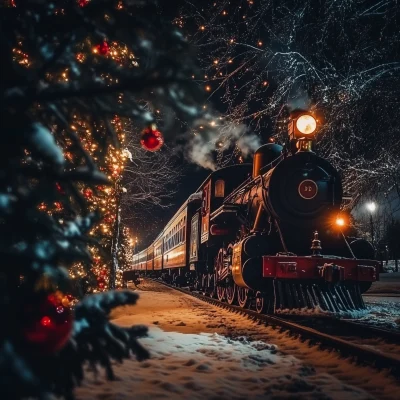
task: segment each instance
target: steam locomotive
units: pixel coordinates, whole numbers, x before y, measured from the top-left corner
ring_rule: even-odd
[[[187,286],[224,301],[244,307],[253,307],[258,313],[289,312],[304,308],[336,313],[365,308],[362,295],[378,277],[378,262],[374,260],[374,248],[365,240],[349,240],[344,233],[345,217],[341,215],[342,187],[339,172],[326,160],[314,153],[315,135],[319,127],[317,117],[312,113],[298,109],[291,114],[288,128],[289,136],[285,146],[270,143],[262,146],[255,152],[253,164],[242,164],[223,168],[212,173],[199,188],[181,207],[150,246],[133,257],[133,269],[124,273],[127,280],[132,273],[143,272],[161,276],[167,281],[183,286]]]

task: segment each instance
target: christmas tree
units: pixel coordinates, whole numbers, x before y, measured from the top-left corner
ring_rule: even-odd
[[[154,3],[141,1],[71,0],[60,1],[16,0],[4,3],[1,12],[1,47],[3,58],[3,70],[0,78],[2,98],[1,117],[1,133],[3,137],[1,152],[0,194],[1,264],[0,392],[8,399],[31,397],[44,399],[53,394],[68,399],[73,398],[73,388],[83,380],[85,363],[104,367],[109,378],[113,378],[111,360],[121,361],[132,353],[140,360],[149,355],[136,340],[147,332],[144,327],[121,328],[108,321],[109,311],[116,306],[136,303],[137,295],[131,291],[105,292],[85,297],[71,311],[71,275],[86,273],[84,268],[97,268],[96,258],[104,256],[97,250],[106,241],[114,261],[118,259],[118,197],[122,190],[119,169],[110,170],[110,157],[122,156],[118,118],[126,118],[143,128],[142,145],[154,151],[177,130],[173,123],[155,129],[152,110],[163,108],[164,112],[190,125],[202,117],[202,92],[189,77],[197,72],[193,57],[181,33],[177,32],[169,21],[162,18]],[[115,282],[115,265],[109,282]],[[114,236],[106,235],[112,225]]]

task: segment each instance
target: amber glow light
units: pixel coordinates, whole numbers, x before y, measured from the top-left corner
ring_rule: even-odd
[[[306,135],[313,134],[316,129],[317,125],[316,121],[314,117],[310,115],[303,115],[298,118],[296,122],[296,126],[299,132]]]
[[[336,225],[340,227],[346,226],[345,225],[345,220],[343,218],[339,217],[336,220]]]

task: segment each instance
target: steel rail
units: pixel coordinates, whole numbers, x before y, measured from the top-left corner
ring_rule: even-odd
[[[255,321],[259,321],[274,327],[280,327],[286,329],[314,342],[323,348],[330,348],[335,350],[345,357],[356,357],[358,363],[369,365],[375,368],[388,370],[395,378],[400,380],[400,355],[396,356],[384,353],[375,349],[363,346],[355,343],[317,330],[273,315],[260,314],[252,310],[229,304],[207,296],[185,289],[171,285],[156,279],[151,279],[154,281],[173,289],[213,305],[245,315]],[[371,333],[382,334],[384,331],[387,338],[395,339],[395,343],[399,343],[400,334],[377,328],[368,327],[362,324],[363,331],[369,330]],[[345,324],[358,324],[350,321],[344,321]]]
[[[329,316],[320,318],[317,316],[296,316],[288,316],[287,319],[296,322],[300,324],[305,321],[310,320],[316,322],[324,322],[328,321],[328,328],[343,328],[352,331],[351,336],[354,336],[356,333],[360,335],[360,337],[366,336],[371,337],[378,339],[384,339],[392,343],[396,344],[400,344],[400,332],[379,327],[366,325],[360,322],[350,320],[346,319],[340,319],[330,318]],[[345,334],[342,336],[346,336]]]

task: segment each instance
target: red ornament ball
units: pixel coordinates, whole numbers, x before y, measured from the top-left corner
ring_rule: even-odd
[[[93,197],[93,192],[90,188],[86,188],[88,189],[85,189],[83,193],[84,193],[85,198],[90,199]]]
[[[88,5],[89,4],[89,0],[78,0],[78,4],[80,7],[84,7]]]
[[[60,292],[51,293],[41,292],[33,295],[28,298],[24,297],[24,302],[21,307],[21,311],[19,317],[20,325],[20,331],[24,342],[33,350],[39,351],[46,354],[51,354],[61,349],[67,342],[71,334],[73,321],[71,308],[64,306],[62,301],[65,296]]]
[[[101,54],[102,55],[107,55],[109,51],[109,44],[105,41],[102,42],[102,43],[96,46],[97,52]]]
[[[98,288],[103,289],[105,286],[105,280],[102,278],[98,278]]]
[[[164,139],[162,133],[159,131],[153,126],[154,127],[149,127],[143,130],[141,134],[141,138],[140,141],[141,145],[145,150],[154,152],[159,150],[162,146],[164,143]]]
[[[107,275],[107,271],[108,270],[105,269],[101,270],[100,275],[102,276],[106,276]]]

